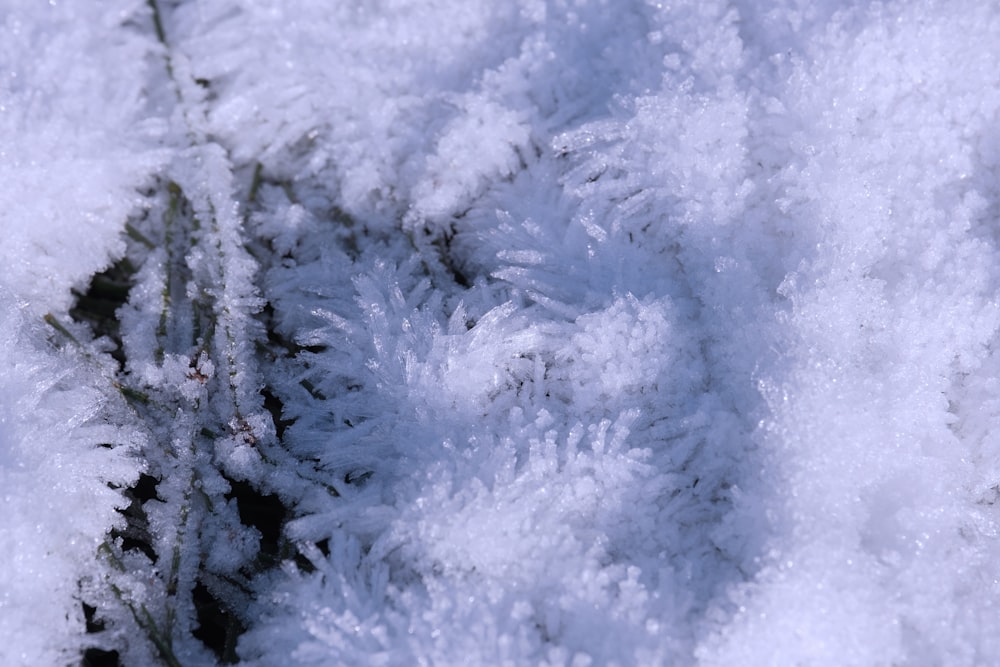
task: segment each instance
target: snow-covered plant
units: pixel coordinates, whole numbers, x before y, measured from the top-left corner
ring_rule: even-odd
[[[16,0],[0,11],[0,413],[1,544],[8,559],[0,583],[0,650],[4,665],[498,665],[987,664],[998,659],[998,387],[997,223],[1000,217],[1000,11],[988,3],[653,0],[379,0],[370,2],[125,0],[80,6]]]

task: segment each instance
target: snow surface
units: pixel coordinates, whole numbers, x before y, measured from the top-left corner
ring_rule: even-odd
[[[8,0],[0,10],[0,427],[0,664],[59,665],[116,657],[122,665],[921,665],[980,665],[1000,662],[1000,152],[1000,6],[972,0],[891,2],[555,0],[182,1],[75,3]],[[107,313],[90,306],[109,280],[123,289]]]

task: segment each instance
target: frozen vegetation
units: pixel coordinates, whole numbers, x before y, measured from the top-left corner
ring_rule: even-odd
[[[4,0],[0,25],[0,665],[389,665],[622,665],[985,665],[1000,661],[1000,5],[982,1],[461,0],[110,0],[95,2]]]

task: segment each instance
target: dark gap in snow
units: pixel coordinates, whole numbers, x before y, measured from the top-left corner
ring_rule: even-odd
[[[289,511],[276,494],[264,495],[247,482],[230,480],[231,491],[225,497],[236,500],[241,522],[245,525],[255,527],[261,533],[259,560],[265,563],[276,563],[279,559],[282,529]]]
[[[295,419],[286,419],[283,417],[284,409],[284,402],[269,388],[265,388],[261,393],[264,400],[263,406],[271,415],[275,427],[276,435],[279,441],[283,441],[285,432],[288,427],[295,423]]]
[[[130,490],[133,497],[143,503],[155,499],[159,499],[157,492],[158,479],[143,472],[140,476],[136,483]]]
[[[138,550],[143,552],[154,564],[157,560],[157,554],[152,545],[152,538],[149,531],[149,522],[143,505],[150,500],[160,500],[157,495],[157,487],[159,480],[147,474],[141,474],[136,483],[124,492],[124,496],[130,500],[129,506],[118,512],[126,518],[126,527],[122,529],[115,529],[110,533],[113,539],[122,538],[122,551]]]
[[[452,250],[451,244],[456,232],[453,225],[448,233],[444,234],[436,240],[434,244],[438,251],[438,258],[441,264],[452,278],[456,284],[463,288],[467,289],[472,287],[473,281],[466,273],[460,263],[456,259]]]
[[[213,652],[222,664],[236,664],[239,660],[235,648],[238,637],[247,630],[236,616],[219,600],[209,590],[200,580],[192,590],[192,597],[195,607],[199,627],[191,633]]]
[[[299,551],[296,551],[292,560],[299,571],[305,574],[310,574],[316,571],[316,567],[313,562]],[[325,538],[313,543],[313,544],[320,552],[324,558],[329,558],[330,554],[329,538]]]
[[[90,634],[100,632],[105,629],[105,625],[103,621],[95,619],[96,608],[84,602],[82,604],[82,609],[84,613],[86,633]]]
[[[329,543],[329,539],[324,539],[315,543],[315,545],[320,551],[324,557],[329,557],[330,553]]]
[[[114,348],[110,353],[122,368],[125,361],[120,332],[120,325],[116,313],[118,309],[126,303],[136,269],[127,258],[123,258],[106,270],[93,276],[85,293],[74,290],[75,304],[69,311],[72,318],[77,322],[88,324],[96,337],[106,337],[114,342]]]
[[[84,650],[81,662],[81,667],[121,667],[120,657],[118,652],[114,650],[108,651],[101,649],[92,647]]]
[[[120,660],[118,652],[114,650],[106,650],[95,647],[89,647],[82,652],[81,667],[120,667]],[[96,618],[97,609],[85,602],[81,603],[85,621],[85,633],[90,634],[97,634],[105,631],[106,627],[104,621]]]

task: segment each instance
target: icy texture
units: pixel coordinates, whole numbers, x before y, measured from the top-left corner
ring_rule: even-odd
[[[6,665],[59,665],[78,661],[85,628],[79,588],[92,585],[102,570],[96,563],[97,553],[109,528],[124,523],[114,510],[126,504],[117,490],[136,481],[139,465],[133,454],[140,434],[119,425],[123,419],[121,396],[106,393],[110,388],[105,371],[76,354],[47,351],[40,326],[27,325],[22,306],[7,291],[0,291],[0,484],[4,507],[0,520],[0,550],[5,556],[0,578],[0,662]]]
[[[585,0],[312,2],[306,0],[127,3],[98,12],[27,4],[5,16],[3,54],[15,69],[0,84],[4,229],[3,364],[0,368],[0,465],[9,512],[0,538],[14,556],[0,617],[13,663],[68,659],[91,646],[117,650],[123,664],[374,665],[979,665],[1000,661],[998,381],[1000,170],[1000,11],[986,2],[668,2]],[[127,282],[112,314],[95,315],[70,291],[123,255],[110,277]],[[95,607],[105,630],[81,636],[80,601]],[[58,37],[73,42],[28,60],[21,53]],[[47,526],[49,510],[73,517],[74,533]],[[37,120],[36,97],[51,107],[51,123]],[[52,509],[65,498],[85,498],[74,509]]]
[[[56,2],[44,7],[30,0],[10,0],[0,12],[0,208],[2,281],[28,301],[35,312],[64,309],[70,305],[69,287],[85,288],[89,277],[125,251],[121,235],[125,219],[141,203],[135,189],[147,180],[159,160],[154,141],[162,125],[145,114],[144,88],[148,74],[144,63],[155,42],[124,24],[141,1],[123,0],[89,6]]]

